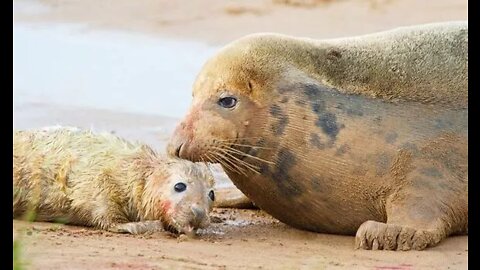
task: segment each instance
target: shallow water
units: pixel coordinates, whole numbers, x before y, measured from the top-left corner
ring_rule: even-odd
[[[76,24],[55,23],[41,24],[15,23],[14,30],[14,105],[19,106],[34,103],[85,107],[118,111],[160,115],[180,118],[186,111],[191,101],[191,87],[196,75],[205,61],[218,49],[196,42],[178,41],[127,32],[91,30],[84,25]]]

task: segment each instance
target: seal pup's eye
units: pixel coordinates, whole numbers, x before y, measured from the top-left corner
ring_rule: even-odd
[[[215,195],[213,190],[211,190],[208,195],[211,200],[214,201],[215,201]]]
[[[187,187],[185,183],[179,182],[180,183],[176,183],[174,187],[174,190],[177,192],[181,192],[185,191]]]
[[[233,108],[237,103],[237,99],[233,97],[223,97],[218,100],[218,104],[223,107],[226,108]]]

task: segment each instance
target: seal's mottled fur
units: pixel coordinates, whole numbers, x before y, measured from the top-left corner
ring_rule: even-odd
[[[113,231],[121,231],[137,233],[156,226],[146,221],[161,221],[167,229],[177,232],[189,232],[197,228],[206,226],[209,222],[208,216],[212,203],[208,196],[213,186],[213,177],[205,165],[160,156],[149,147],[138,143],[132,143],[108,133],[97,133],[70,128],[57,128],[15,132],[14,137],[13,175],[14,193],[13,209],[15,217],[20,217],[28,210],[34,210],[35,220],[42,221],[62,220],[70,224],[92,226]],[[178,182],[184,182],[188,188],[183,192],[175,192],[174,185]]]
[[[421,249],[435,245],[448,235],[468,232],[468,90],[468,24],[464,22],[448,22],[407,27],[368,35],[330,40],[316,40],[271,34],[258,34],[245,37],[228,45],[207,61],[194,83],[192,104],[189,113],[177,128],[169,146],[169,153],[190,160],[219,162],[236,186],[258,206],[280,220],[295,227],[320,232],[356,235],[357,247],[367,249]]]

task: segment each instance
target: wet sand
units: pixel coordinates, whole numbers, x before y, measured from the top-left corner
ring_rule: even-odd
[[[412,251],[406,252],[353,250],[354,238],[347,236],[321,234],[297,230],[279,222],[259,210],[216,209],[211,215],[213,224],[195,238],[177,238],[169,233],[161,232],[145,235],[131,235],[117,234],[80,227],[37,222],[32,224],[20,221],[13,221],[17,232],[16,237],[22,240],[24,257],[30,264],[29,269],[354,269],[399,270],[430,269],[467,269],[467,237],[463,236],[450,238],[438,246],[426,251]]]

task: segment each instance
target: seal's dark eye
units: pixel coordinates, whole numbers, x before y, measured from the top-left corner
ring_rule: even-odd
[[[175,184],[174,188],[176,192],[181,192],[185,191],[187,187],[185,183],[180,182],[176,184]]]
[[[223,97],[218,100],[218,104],[223,107],[226,108],[233,108],[236,104],[237,103],[237,99],[233,97]]]
[[[215,201],[215,195],[213,190],[211,190],[208,195],[211,200],[214,201]]]

